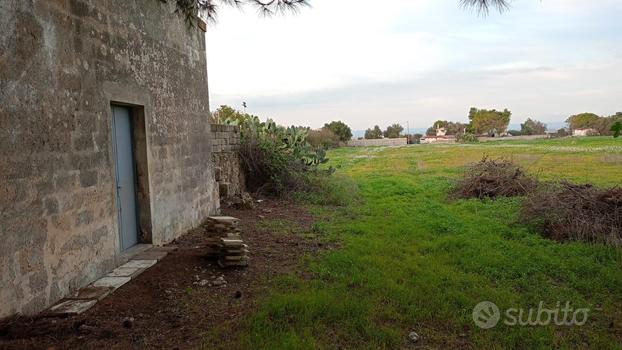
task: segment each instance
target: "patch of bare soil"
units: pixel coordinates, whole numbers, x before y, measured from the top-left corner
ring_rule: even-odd
[[[294,271],[299,265],[299,258],[306,253],[315,254],[323,245],[314,237],[268,232],[256,228],[259,218],[288,220],[310,230],[313,219],[307,212],[292,203],[268,199],[250,210],[224,209],[223,214],[241,218],[242,237],[249,246],[251,260],[249,268],[226,270],[219,268],[216,262],[205,257],[209,249],[205,241],[205,229],[201,226],[173,242],[179,249],[171,253],[157,264],[107,297],[82,315],[62,319],[36,317],[15,319],[0,325],[0,349],[184,349],[201,347],[209,330],[226,323],[234,326],[253,310],[257,298],[266,293],[273,278],[282,274]],[[213,282],[222,276],[227,283],[216,287]]]

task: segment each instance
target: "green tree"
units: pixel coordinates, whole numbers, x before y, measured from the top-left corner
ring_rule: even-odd
[[[183,13],[188,23],[194,23],[196,15],[200,10],[210,21],[215,21],[220,5],[225,5],[238,7],[249,6],[253,6],[257,8],[258,12],[266,16],[270,16],[278,13],[293,12],[297,12],[302,7],[310,5],[310,0],[153,0],[163,2],[174,1],[177,6],[177,11]],[[486,14],[492,7],[496,8],[501,12],[509,8],[509,0],[459,0],[460,4],[467,8],[475,8],[478,12]]]
[[[457,122],[449,122],[446,127],[447,133],[447,135],[455,135],[464,134],[466,131],[467,125],[463,123]]]
[[[614,123],[610,130],[613,134],[614,139],[615,138],[618,138],[620,135],[622,131],[622,122],[618,121]]]
[[[617,122],[622,122],[622,112],[618,112],[615,114],[604,118],[600,118],[597,123],[596,129],[600,135],[605,136],[611,136],[615,133],[612,129]]]
[[[460,2],[464,7],[471,8],[475,8],[479,12],[485,14],[489,12],[491,8],[496,8],[500,12],[507,11],[510,7],[510,0],[460,0]]]
[[[539,121],[529,118],[525,121],[526,122],[521,124],[521,134],[524,135],[542,135],[546,134],[546,124],[543,123]]]
[[[511,117],[511,113],[508,109],[504,109],[503,111],[480,109],[472,107],[469,112],[469,118],[470,122],[469,127],[469,131],[471,131],[478,135],[486,134],[491,135],[494,133],[503,134],[507,130]]]
[[[185,17],[188,23],[195,23],[196,14],[200,12],[206,16],[208,20],[215,21],[220,5],[227,5],[236,7],[253,6],[257,8],[258,12],[266,16],[270,16],[278,13],[293,12],[297,12],[301,7],[310,5],[308,0],[154,0],[163,2],[174,1],[177,6],[177,12],[181,12]]]
[[[467,125],[459,122],[454,122],[443,120],[437,120],[433,125],[426,133],[431,132],[433,133],[427,135],[436,135],[436,128],[445,128],[446,132],[446,135],[456,135],[465,133],[465,128],[466,130]]]
[[[593,113],[580,113],[582,114],[573,115],[568,118],[566,122],[571,130],[578,129],[584,129],[591,128],[598,129],[601,121],[599,116]]]
[[[217,110],[212,113],[212,118],[211,122],[219,124],[223,123],[228,120],[238,120],[242,119],[243,114],[242,113],[227,105],[221,105]]]
[[[340,141],[346,142],[350,140],[352,137],[352,132],[350,127],[344,123],[340,121],[333,121],[324,125],[324,128],[326,128],[332,131],[333,133],[339,137]]]
[[[378,139],[382,138],[383,134],[382,131],[378,125],[375,125],[373,129],[367,129],[365,132],[364,138],[367,139]]]
[[[316,130],[309,130],[307,136],[307,140],[313,147],[327,149],[331,148],[338,147],[340,142],[339,137],[335,134],[328,128],[323,128]]]
[[[388,138],[398,138],[402,135],[401,134],[404,129],[400,124],[394,124],[392,125],[387,127],[387,128],[384,133],[384,136]]]

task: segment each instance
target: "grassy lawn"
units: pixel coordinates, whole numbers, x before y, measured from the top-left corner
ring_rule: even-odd
[[[234,347],[283,349],[340,348],[370,349],[389,348],[518,348],[522,349],[551,348],[622,348],[622,249],[579,243],[562,244],[544,239],[516,221],[521,199],[501,199],[496,201],[448,200],[447,193],[465,165],[478,160],[484,155],[512,159],[543,179],[566,179],[577,182],[590,182],[602,186],[618,185],[622,179],[622,141],[605,138],[583,138],[526,142],[498,142],[470,145],[420,145],[397,148],[340,148],[329,153],[330,165],[337,169],[330,194],[336,202],[348,202],[344,207],[309,205],[318,220],[312,231],[339,245],[316,259],[301,259],[301,268],[308,273],[283,277],[273,285],[270,295],[260,301],[257,311],[245,321]],[[590,308],[589,319],[584,326],[508,326],[501,323],[490,330],[479,329],[472,320],[472,308],[481,301],[492,301],[503,311],[509,308],[536,309],[541,301],[549,310],[569,300],[573,308]],[[416,331],[422,338],[414,345],[407,339],[410,331]],[[265,228],[288,228],[285,222],[269,222]]]

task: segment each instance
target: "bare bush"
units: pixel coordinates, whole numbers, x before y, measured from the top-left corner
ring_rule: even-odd
[[[459,181],[453,192],[453,197],[466,199],[471,198],[477,198],[481,199],[488,198],[520,196],[524,195],[536,189],[538,185],[537,180],[527,175],[521,168],[510,161],[506,160],[493,160],[485,157],[479,162],[469,166],[466,170],[463,179]]]
[[[325,127],[317,130],[310,130],[307,136],[307,140],[313,147],[327,149],[331,148],[335,148],[339,146],[340,142],[339,136],[329,129]]]
[[[620,246],[622,242],[622,188],[599,189],[591,185],[578,185],[565,182],[549,185],[540,191],[534,192],[527,198],[521,211],[521,221],[536,227],[545,237],[560,241],[570,240],[602,243]]]

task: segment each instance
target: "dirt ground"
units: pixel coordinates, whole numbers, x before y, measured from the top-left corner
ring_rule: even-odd
[[[40,317],[15,319],[0,325],[0,349],[184,349],[201,347],[206,341],[207,333],[216,326],[225,323],[235,327],[254,307],[257,298],[266,292],[271,280],[278,275],[293,271],[300,262],[300,257],[306,253],[314,254],[322,248],[322,243],[313,238],[281,233],[267,232],[256,227],[260,219],[280,219],[294,222],[308,230],[313,222],[312,217],[301,208],[292,203],[267,199],[250,210],[223,209],[223,215],[230,215],[241,219],[242,237],[249,246],[250,266],[244,269],[223,270],[217,266],[216,262],[205,257],[207,250],[204,229],[200,227],[182,236],[173,243],[178,249],[81,315],[67,318],[44,318]],[[222,275],[228,284],[222,286],[199,285],[202,280],[212,281]],[[211,339],[210,343],[227,343],[227,338],[219,340]]]

